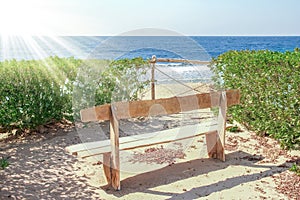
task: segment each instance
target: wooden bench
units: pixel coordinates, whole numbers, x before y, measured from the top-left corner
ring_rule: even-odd
[[[154,145],[173,142],[202,135],[206,135],[206,140],[208,156],[212,158],[216,158],[225,161],[224,145],[225,143],[226,116],[227,107],[233,105],[239,104],[240,98],[240,94],[239,90],[227,90],[229,91],[205,93],[180,97],[176,97],[152,100],[146,100],[126,102],[119,102],[103,105],[81,110],[81,121],[86,122],[105,120],[110,120],[110,140],[99,141],[79,144],[67,147],[67,151],[82,158],[98,155],[103,155],[103,163],[104,173],[109,184],[116,190],[121,190],[120,179],[120,158],[119,152],[123,150],[127,150]],[[219,106],[219,116],[217,120],[202,123],[194,125],[179,127],[162,131],[119,138],[119,120],[144,116],[144,117],[179,113],[189,111],[215,107]]]

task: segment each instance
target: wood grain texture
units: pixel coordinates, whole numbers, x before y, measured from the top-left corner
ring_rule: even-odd
[[[111,185],[112,180],[111,167],[111,154],[110,152],[108,153],[104,153],[103,156],[103,168],[104,172],[107,182],[108,185]]]
[[[183,140],[188,138],[197,137],[206,133],[217,130],[218,126],[217,122],[204,122],[204,123],[193,125],[184,126],[171,129],[144,134],[122,137],[119,139],[120,145],[120,151],[125,150],[129,150],[137,148],[150,146],[154,145],[161,144]],[[104,141],[85,143],[70,146],[73,151],[69,153],[75,153],[81,158],[85,158],[97,155],[99,155],[111,152],[111,147],[109,141],[106,140]]]
[[[84,109],[80,111],[81,121],[84,122],[88,122],[102,120],[109,120],[110,118],[111,111],[110,110],[111,108],[110,104],[106,104],[104,105],[91,107],[91,108]]]
[[[218,127],[219,143],[217,143],[217,159],[222,160],[224,163],[225,159],[225,139],[226,129],[226,125],[227,115],[226,117],[227,109],[227,96],[225,92],[223,92],[220,97],[220,105],[219,110],[218,123],[219,127]]]
[[[111,181],[112,187],[116,190],[120,190],[121,186],[120,185],[120,166],[119,147],[119,122],[117,117],[115,114],[115,109],[114,104],[112,107],[111,105],[110,124],[110,131],[111,151],[111,166],[110,164],[111,170]]]
[[[217,142],[219,139],[217,129],[216,131],[210,132],[205,135],[206,136],[206,140],[207,150],[209,158],[217,158]]]
[[[219,110],[217,122],[218,126],[215,132],[206,135],[207,149],[208,155],[210,158],[214,158],[218,159],[222,161],[225,161],[225,142],[226,122],[227,102],[227,96],[225,92],[222,92],[219,97],[218,103],[219,107]]]
[[[174,114],[186,111],[209,108],[219,105],[219,97],[221,94],[221,92],[214,92],[210,93],[206,93],[191,95],[180,97],[175,97],[150,100],[133,101],[127,102],[118,102],[114,103],[115,109],[115,114],[118,119],[128,119],[128,118],[153,116],[170,114]],[[103,120],[109,120],[111,117],[110,104],[103,105],[81,110],[81,120],[85,122]],[[239,90],[226,90],[227,106],[236,105],[240,103],[240,94]]]

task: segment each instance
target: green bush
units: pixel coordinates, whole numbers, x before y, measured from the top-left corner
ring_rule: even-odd
[[[145,75],[149,66],[147,61],[144,61],[140,56],[139,58],[129,59],[123,59],[114,61],[110,63],[108,68],[105,68],[99,77],[99,81],[97,85],[96,98],[96,105],[100,105],[108,103],[119,101],[124,101],[135,100],[138,98],[138,94],[145,88],[149,81],[145,80],[141,80],[139,79]]]
[[[215,79],[218,84],[228,89],[233,88],[240,89],[241,93],[241,104],[237,106],[230,108],[229,111],[234,118],[238,121],[244,123],[247,127],[256,131],[262,135],[269,135],[280,141],[282,146],[286,148],[299,148],[300,144],[300,52],[296,48],[295,51],[282,53],[265,50],[257,51],[230,51],[221,55],[213,60],[213,70],[215,73]]]
[[[149,63],[141,58],[134,58],[132,59],[124,59],[112,61],[104,60],[86,60],[79,69],[73,93],[73,102],[75,119],[80,121],[79,110],[97,105],[99,105],[119,101],[123,101],[136,100],[140,91],[144,89],[149,82],[144,76],[149,68]]]
[[[0,65],[0,124],[4,129],[21,128],[33,128],[39,125],[44,124],[53,120],[61,120],[68,113],[70,113],[72,107],[71,100],[72,83],[76,76],[76,68],[80,63],[80,61],[73,58],[63,59],[56,57],[51,57],[44,60],[18,61],[14,60],[1,62]]]
[[[146,61],[141,58],[117,60],[112,62],[105,60],[82,60],[71,58],[65,58],[51,57],[43,60],[19,61],[15,60],[0,62],[0,128],[7,130],[18,129],[33,129],[40,125],[43,125],[54,120],[57,121],[64,118],[73,119],[74,114],[78,115],[80,109],[112,102],[110,101],[131,100],[137,99],[137,93],[146,86],[148,80],[140,80],[141,75],[145,74],[147,69]]]

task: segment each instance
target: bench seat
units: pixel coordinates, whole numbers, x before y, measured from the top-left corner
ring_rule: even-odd
[[[178,127],[161,131],[154,132],[150,133],[137,135],[122,137],[119,138],[119,150],[127,150],[154,145],[167,143],[194,137],[209,133],[218,129],[218,124],[213,121],[209,121],[199,124]],[[92,142],[78,144],[66,147],[66,151],[81,158],[85,158],[93,156],[107,153],[111,152],[111,145],[110,140],[104,140],[100,141]]]

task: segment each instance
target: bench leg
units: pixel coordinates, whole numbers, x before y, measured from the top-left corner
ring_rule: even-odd
[[[211,158],[215,158],[221,160],[221,161],[225,161],[225,153],[223,144],[220,137],[219,136],[218,131],[214,131],[206,134],[206,140],[208,156]]]
[[[119,190],[121,189],[120,178],[120,166],[119,147],[119,123],[117,118],[114,114],[113,108],[110,109],[112,109],[111,112],[112,112],[110,118],[110,130],[111,150],[111,160],[110,164],[111,170],[111,180],[112,186],[115,190]]]
[[[120,190],[120,171],[114,164],[113,166],[112,160],[113,162],[112,154],[110,153],[106,153],[104,154],[103,155],[103,168],[104,172],[108,185],[110,185],[116,190]]]
[[[111,175],[112,177],[111,172],[111,153],[107,153],[103,154],[103,168],[104,172],[108,185],[111,185],[111,178],[112,180]]]
[[[219,101],[219,109],[218,122],[219,126],[217,131],[210,132],[206,134],[206,139],[208,155],[211,158],[216,158],[222,161],[225,161],[225,152],[224,148],[225,144],[226,122],[227,102],[226,93],[225,91],[221,93]]]
[[[112,174],[112,186],[115,190],[119,191],[121,189],[120,180],[120,171],[119,169],[115,169],[113,167],[111,172]]]

